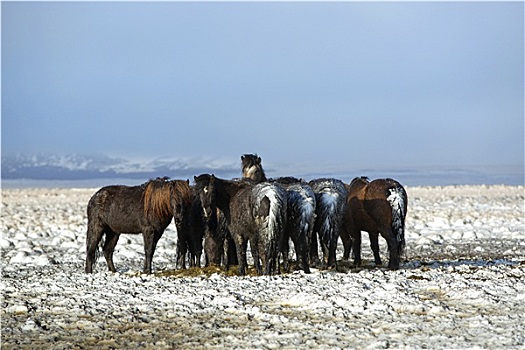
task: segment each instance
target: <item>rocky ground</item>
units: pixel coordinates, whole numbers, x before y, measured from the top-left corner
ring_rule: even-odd
[[[1,240],[1,349],[154,348],[228,349],[235,348],[251,349],[426,348],[525,348],[525,191],[523,186],[460,186],[455,187],[408,187],[409,203],[407,222],[407,260],[398,271],[373,267],[367,236],[363,236],[365,265],[355,269],[350,262],[339,261],[340,271],[314,270],[309,276],[299,272],[278,276],[248,277],[230,276],[213,269],[174,271],[176,234],[174,224],[170,226],[159,243],[153,262],[155,274],[142,275],[143,251],[141,236],[122,235],[115,253],[115,264],[119,272],[114,274],[108,272],[103,258],[98,261],[93,275],[84,274],[86,215],[87,202],[96,189],[2,189]],[[381,239],[381,247],[386,265],[386,246]]]

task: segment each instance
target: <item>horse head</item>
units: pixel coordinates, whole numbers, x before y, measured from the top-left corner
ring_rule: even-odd
[[[189,180],[171,180],[170,183],[171,192],[170,201],[174,220],[177,225],[181,223],[186,215],[191,209],[192,200],[192,196],[191,189],[189,185]]]
[[[216,200],[215,181],[216,179],[214,175],[202,174],[194,177],[195,187],[198,195],[200,199],[202,208],[205,219],[210,218],[216,208]]]
[[[252,180],[258,183],[265,181],[267,181],[261,162],[261,158],[255,154],[246,154],[241,157],[243,178],[247,178]]]

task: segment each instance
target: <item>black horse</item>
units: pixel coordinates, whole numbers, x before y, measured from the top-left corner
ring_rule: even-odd
[[[194,187],[191,187],[192,203],[189,209],[184,212],[184,217],[182,221],[176,221],[177,233],[177,267],[184,269],[186,268],[186,258],[189,257],[189,267],[201,267],[201,258],[203,247],[203,238],[208,229],[208,222],[204,219],[200,199]]]
[[[314,232],[312,236],[310,255],[311,261],[318,261],[318,253],[317,234],[319,237],[323,253],[323,265],[327,268],[336,268],[336,252],[337,244],[340,233],[345,210],[347,195],[347,191],[343,182],[339,180],[331,178],[314,179],[309,182],[316,196],[316,216],[314,228]]]
[[[233,241],[227,220],[223,212],[217,207],[206,220],[206,226],[204,238],[204,249],[206,261],[206,266],[214,265],[223,267],[224,269],[228,270],[229,266],[238,265],[237,254],[234,241]],[[202,205],[200,209],[202,213]]]
[[[316,207],[316,202],[315,195],[311,187],[300,180],[292,177],[286,177],[270,180],[280,183],[287,192],[287,223],[281,251],[283,255],[284,268],[288,271],[289,241],[290,238],[294,244],[297,262],[301,262],[302,268],[305,273],[310,273],[310,268],[309,249],[314,227]]]
[[[380,233],[387,242],[390,256],[388,267],[394,269],[399,269],[400,257],[405,248],[405,219],[407,211],[408,197],[404,187],[397,181],[389,178],[370,181],[365,177],[357,177],[347,187],[348,192],[346,213],[344,223],[345,229],[341,232],[344,248],[344,258],[348,259],[352,246],[355,265],[361,265],[361,231],[368,232],[376,265],[383,265],[379,253],[378,237]]]
[[[195,186],[198,190],[205,215],[209,218],[217,208],[221,209],[225,216],[234,241],[236,246],[239,265],[239,275],[245,275],[247,262],[246,257],[247,244],[249,240],[256,270],[259,275],[264,274],[269,275],[277,272],[277,256],[284,232],[284,226],[286,222],[286,192],[277,184],[262,183],[258,184],[246,180],[238,181],[223,180],[208,174],[203,174],[195,178]]]
[[[86,258],[85,273],[91,273],[97,256],[97,248],[105,233],[105,241],[103,247],[103,252],[110,271],[116,272],[113,260],[113,252],[121,233],[143,234],[145,254],[144,273],[151,273],[152,258],[158,241],[173,218],[177,221],[183,220],[184,213],[191,203],[191,193],[188,181],[178,180],[167,180],[167,178],[157,178],[139,186],[111,186],[103,187],[91,197],[87,209],[88,225],[86,243]]]

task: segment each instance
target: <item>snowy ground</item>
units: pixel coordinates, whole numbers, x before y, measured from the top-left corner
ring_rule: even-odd
[[[460,186],[456,187],[408,187],[407,247],[408,261],[397,271],[373,267],[367,236],[362,237],[365,266],[357,269],[346,262],[340,262],[341,272],[315,270],[310,276],[299,272],[273,277],[238,277],[215,273],[194,277],[167,276],[175,265],[176,232],[171,224],[159,244],[152,263],[157,274],[149,276],[140,274],[143,262],[142,236],[122,235],[115,254],[116,274],[107,273],[104,258],[100,259],[92,275],[84,274],[86,215],[86,204],[96,189],[10,189],[2,191],[1,236],[2,299],[1,322],[2,349],[46,348],[61,349],[86,348],[189,348],[193,349],[268,348],[300,349],[381,348],[525,348],[525,241],[524,188],[500,186]],[[383,259],[387,263],[385,243],[381,239]]]

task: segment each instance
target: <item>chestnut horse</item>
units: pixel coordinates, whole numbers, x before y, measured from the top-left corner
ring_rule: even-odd
[[[370,242],[376,265],[382,264],[379,252],[378,237],[380,233],[387,241],[390,257],[388,267],[394,269],[399,268],[401,254],[405,248],[405,238],[404,234],[408,200],[406,191],[400,183],[390,178],[370,181],[365,177],[357,177],[347,187],[348,192],[346,212],[344,222],[344,229],[341,234],[344,247],[344,259],[348,259],[351,250],[353,249],[354,262],[357,266],[361,264],[361,230],[369,233]]]
[[[86,258],[85,273],[91,273],[97,257],[97,248],[105,233],[105,241],[103,245],[103,252],[110,271],[116,272],[113,260],[114,249],[121,233],[143,234],[145,254],[144,273],[151,273],[152,267],[152,259],[158,241],[174,217],[176,222],[183,220],[184,213],[189,207],[191,203],[191,194],[188,180],[167,180],[167,178],[158,178],[137,186],[107,186],[102,188],[93,195],[89,201],[87,209],[88,225],[86,243]]]

